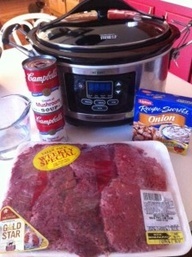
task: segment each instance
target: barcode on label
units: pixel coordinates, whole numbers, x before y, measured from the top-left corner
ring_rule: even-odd
[[[146,201],[162,201],[162,195],[157,193],[152,193],[144,192],[143,195],[143,199]]]

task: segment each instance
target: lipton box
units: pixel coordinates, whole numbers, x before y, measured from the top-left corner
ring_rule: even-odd
[[[185,155],[187,151],[189,144],[192,125],[192,98],[185,97],[166,93],[158,92],[144,89],[140,89],[136,92],[135,101],[134,117],[133,128],[133,140],[157,140],[163,142],[166,146],[170,152],[173,152]]]

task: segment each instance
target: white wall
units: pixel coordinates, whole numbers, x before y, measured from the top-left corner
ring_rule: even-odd
[[[183,6],[192,8],[192,0],[161,0],[163,1],[177,4]]]

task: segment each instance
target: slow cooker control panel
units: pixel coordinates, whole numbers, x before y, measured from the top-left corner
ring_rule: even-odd
[[[88,76],[73,74],[65,74],[66,92],[67,99],[68,103],[68,107],[71,111],[80,113],[95,114],[113,114],[132,111],[133,107],[135,87],[135,71],[127,74],[100,76]]]

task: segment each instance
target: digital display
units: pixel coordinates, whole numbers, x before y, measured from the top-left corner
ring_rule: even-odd
[[[87,89],[87,96],[90,97],[105,97],[107,98],[112,97],[112,81],[86,81]]]

